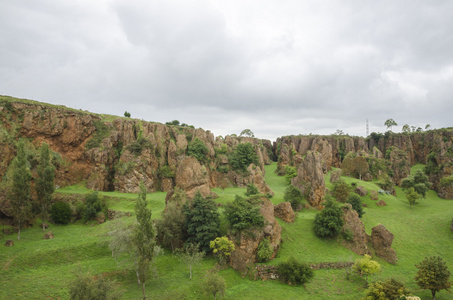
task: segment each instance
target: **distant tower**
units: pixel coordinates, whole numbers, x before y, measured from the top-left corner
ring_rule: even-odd
[[[370,136],[369,135],[369,127],[368,118],[366,121],[366,137]]]

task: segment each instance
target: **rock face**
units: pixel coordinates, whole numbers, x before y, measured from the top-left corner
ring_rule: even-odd
[[[295,214],[290,203],[291,202],[283,202],[273,207],[275,208],[274,209],[274,216],[279,218],[288,223],[291,223],[295,221]]]
[[[341,175],[341,171],[340,169],[338,170],[332,171],[330,175],[330,182],[333,183],[339,180]]]
[[[390,248],[394,238],[393,234],[389,231],[381,224],[372,228],[371,236],[370,240],[373,247],[375,251],[376,255],[384,259],[389,263],[396,264],[397,260],[395,249]]]
[[[206,168],[200,164],[198,160],[194,157],[186,157],[178,167],[177,171],[176,180],[176,187],[182,189],[186,194],[189,199],[193,198],[197,192],[200,192],[203,197],[211,196],[211,192],[209,186],[209,177]]]
[[[265,219],[265,227],[260,230],[254,230],[251,232],[245,232],[237,236],[229,236],[229,239],[235,243],[235,251],[231,254],[230,261],[230,265],[235,269],[242,273],[247,273],[247,268],[256,261],[256,254],[259,243],[265,238],[269,239],[273,252],[271,259],[274,258],[277,253],[281,240],[281,228],[274,216],[274,207],[270,200],[263,198],[260,211]]]
[[[360,219],[356,211],[352,207],[350,203],[346,203],[343,209],[343,216],[344,224],[342,230],[344,232],[348,230],[353,233],[352,241],[342,241],[342,244],[349,249],[360,255],[369,254],[371,253],[368,247],[368,236],[365,231],[365,227],[363,223]]]
[[[311,151],[307,153],[305,158],[300,165],[298,169],[298,175],[292,179],[291,184],[299,188],[303,193],[308,195],[307,199],[310,205],[314,207],[320,208],[322,203],[324,199],[325,191],[325,184],[323,171],[322,166],[322,157],[320,153]]]

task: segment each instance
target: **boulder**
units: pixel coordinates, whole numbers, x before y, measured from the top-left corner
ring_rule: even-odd
[[[295,221],[295,214],[290,203],[291,202],[283,202],[273,207],[275,208],[274,209],[274,216],[279,218],[288,223],[291,223]]]
[[[362,221],[359,217],[356,211],[352,208],[352,204],[346,203],[343,208],[343,216],[344,224],[342,230],[343,232],[348,231],[353,232],[353,239],[350,241],[343,240],[342,243],[345,247],[360,255],[369,254],[371,253],[368,247],[368,235],[366,234],[365,227]]]
[[[384,200],[380,200],[375,204],[378,206],[386,206],[387,205],[385,201]]]
[[[44,234],[43,239],[53,239],[54,237],[53,233],[51,232],[53,231],[49,231],[45,233]]]
[[[375,251],[376,255],[384,259],[389,263],[396,264],[397,260],[396,254],[395,250],[390,247],[392,243],[395,236],[382,225],[380,225],[373,227],[371,233],[371,243]]]
[[[291,183],[302,191],[302,193],[307,193],[308,197],[307,199],[310,205],[314,207],[321,208],[325,193],[325,184],[323,171],[322,166],[322,157],[320,153],[316,152],[309,151],[303,161],[300,165],[298,169],[298,175],[291,180]]]
[[[358,194],[358,195],[363,197],[367,195],[368,191],[362,186],[357,186],[356,190],[355,188],[355,193]]]
[[[10,247],[14,245],[14,244],[13,240],[9,239],[7,241],[6,239],[5,245],[6,247]]]
[[[281,228],[274,216],[274,206],[271,201],[266,198],[262,198],[262,202],[260,211],[265,219],[265,227],[261,229],[248,230],[237,235],[229,235],[229,239],[235,243],[235,249],[232,253],[230,259],[230,266],[244,274],[248,272],[248,267],[255,263],[256,259],[256,254],[259,243],[264,239],[269,239],[271,248],[273,249],[272,260],[276,255],[281,242]]]
[[[378,192],[373,190],[371,191],[370,192],[370,196],[371,200],[378,200]]]
[[[342,172],[340,168],[339,170],[332,171],[330,175],[330,182],[332,183],[338,181],[340,179],[341,173]]]
[[[182,161],[177,168],[176,177],[175,179],[176,187],[182,189],[186,194],[187,198],[193,199],[196,193],[200,192],[203,197],[211,196],[211,191],[209,185],[209,176],[206,167],[202,166],[199,162],[195,157],[189,156]]]

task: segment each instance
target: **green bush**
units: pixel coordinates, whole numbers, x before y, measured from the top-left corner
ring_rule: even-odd
[[[71,218],[71,215],[72,211],[69,204],[65,202],[58,201],[53,204],[50,210],[50,213],[53,221],[58,224],[68,224]]]
[[[269,261],[271,257],[273,252],[271,247],[269,239],[265,238],[267,239],[263,239],[258,246],[257,253],[257,261],[260,262],[265,262]]]
[[[359,195],[355,194],[356,193],[352,193],[348,196],[347,201],[347,203],[351,204],[353,209],[356,211],[360,219],[365,213],[363,210],[362,201]]]
[[[371,284],[367,290],[365,290],[366,295],[364,299],[367,300],[392,299],[406,299],[404,296],[410,295],[410,291],[406,287],[404,283],[397,280],[392,278],[388,279],[377,281]]]
[[[342,233],[342,235],[345,240],[350,242],[353,241],[354,235],[353,231],[350,229],[349,228],[345,229]]]
[[[175,172],[167,165],[165,165],[161,167],[158,172],[161,177],[164,178],[174,178],[175,176]]]
[[[231,166],[236,170],[246,171],[249,165],[253,163],[256,164],[258,163],[258,158],[255,152],[253,145],[250,143],[242,143],[237,146],[237,147],[231,155],[230,154],[229,161]]]
[[[293,210],[299,210],[303,201],[303,195],[301,191],[296,187],[292,185],[289,185],[286,189],[284,193],[284,200],[291,203]]]
[[[107,210],[103,197],[98,194],[98,192],[93,192],[91,193],[86,195],[85,198],[85,203],[82,214],[82,218],[85,223],[89,220],[96,218],[97,213],[101,211],[102,210]]]
[[[306,264],[298,262],[294,257],[290,257],[286,262],[278,264],[278,274],[280,279],[286,283],[294,285],[304,285],[310,281],[314,277],[314,273],[310,266]]]
[[[333,183],[333,188],[331,193],[334,198],[338,201],[344,203],[346,200],[350,192],[350,188],[349,185],[343,180],[341,179]]]
[[[196,138],[189,144],[188,149],[188,155],[191,156],[195,157],[197,160],[201,162],[206,161],[208,152],[208,148],[207,147],[199,138]]]
[[[322,237],[328,237],[332,238],[338,235],[341,231],[344,222],[342,218],[343,214],[342,210],[333,200],[329,199],[326,204],[324,209],[316,215],[314,225],[314,229],[317,236]]]
[[[78,274],[75,280],[69,284],[69,294],[71,300],[110,300],[121,299],[122,292],[117,289],[114,282],[108,280],[101,277],[102,278],[97,279],[89,274]]]
[[[258,189],[253,183],[251,183],[247,185],[247,189],[245,193],[245,195],[249,197],[254,195],[258,195],[259,194],[259,190]]]
[[[236,195],[235,201],[225,204],[225,215],[230,224],[233,233],[239,232],[245,229],[252,227],[258,227],[260,228],[264,226],[264,217],[260,212],[260,208],[256,203],[252,203],[253,199],[246,199]]]

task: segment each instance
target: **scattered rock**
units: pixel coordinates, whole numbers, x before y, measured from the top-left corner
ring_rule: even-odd
[[[273,207],[275,208],[274,209],[274,216],[279,218],[283,220],[288,223],[291,223],[295,221],[295,214],[290,203],[291,202],[283,202]]]
[[[14,245],[14,244],[13,240],[9,239],[7,241],[6,239],[5,245],[6,247],[10,247]]]
[[[368,237],[366,233],[364,224],[360,219],[356,211],[352,207],[350,203],[346,203],[343,209],[343,215],[344,223],[342,231],[350,231],[353,233],[353,237],[351,241],[342,240],[342,244],[346,247],[359,255],[370,254],[370,250],[368,248]]]
[[[376,253],[376,255],[384,259],[388,262],[394,264],[397,262],[396,251],[390,247],[395,236],[382,225],[379,225],[372,228],[371,237],[371,243]]]
[[[384,200],[380,200],[375,204],[378,206],[386,206],[387,205],[385,201]]]
[[[378,200],[378,192],[373,190],[370,192],[370,196],[371,200]]]
[[[51,232],[53,231],[49,231],[45,233],[43,237],[43,239],[53,239],[54,237],[53,233]]]
[[[365,204],[362,204],[362,207],[368,207],[367,204],[363,203]]]
[[[335,182],[339,180],[341,175],[341,169],[333,171],[332,171],[330,175],[330,181],[331,183]]]
[[[49,229],[47,228],[49,227],[47,223],[43,223],[42,225],[41,223],[41,227],[45,229]]]
[[[105,217],[104,213],[101,212],[96,218],[97,224],[101,224],[105,222],[106,221],[106,217]]]
[[[356,190],[355,188],[355,193],[363,197],[367,195],[368,191],[362,186],[357,186]]]

